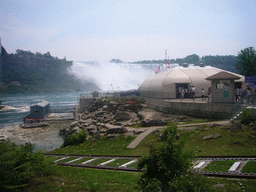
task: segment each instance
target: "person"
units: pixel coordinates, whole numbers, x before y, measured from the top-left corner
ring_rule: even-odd
[[[236,88],[235,92],[236,102],[239,101],[240,101],[240,89],[238,88]]]
[[[211,88],[210,86],[208,89],[208,103],[211,97],[211,91],[212,93]]]
[[[246,90],[242,87],[241,86],[240,93],[240,100],[242,104],[243,102],[243,101],[246,95]]]
[[[246,91],[246,93],[247,93],[245,98],[247,98],[247,103],[249,104],[251,101],[252,94],[251,89],[248,85]]]
[[[195,88],[196,87],[192,86],[192,97],[194,100],[195,96]]]
[[[184,99],[185,91],[185,89],[182,89],[181,93],[182,95],[182,99]]]
[[[202,90],[202,100],[205,99],[205,91],[203,87]]]

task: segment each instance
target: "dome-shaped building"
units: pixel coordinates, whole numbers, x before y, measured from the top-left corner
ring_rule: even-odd
[[[206,78],[225,70],[209,66],[195,66],[192,64],[185,66],[177,66],[146,79],[140,86],[138,91],[142,97],[163,98],[161,99],[170,98],[180,98],[182,89],[184,89],[185,93],[184,97],[190,97],[191,90],[191,86],[195,86],[195,97],[202,97],[202,87],[205,91],[207,96],[207,91],[210,86],[211,88],[211,81],[207,81]],[[242,78],[236,81],[236,87],[241,87],[243,82],[245,82],[245,77],[237,74],[226,71],[226,72],[237,75]]]

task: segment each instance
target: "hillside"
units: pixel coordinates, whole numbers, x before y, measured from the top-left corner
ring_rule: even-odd
[[[50,52],[43,54],[37,52],[35,54],[29,51],[24,51],[18,49],[15,54],[7,54],[3,55],[3,64],[2,68],[3,72],[3,81],[6,86],[0,90],[3,92],[39,92],[68,91],[73,91],[77,89],[93,91],[91,90],[99,90],[99,88],[94,84],[90,82],[83,82],[75,78],[75,77],[68,73],[68,68],[72,66],[72,61],[66,61],[66,59],[60,59],[56,57],[51,56]]]

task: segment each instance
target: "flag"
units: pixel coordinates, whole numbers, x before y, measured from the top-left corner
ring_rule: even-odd
[[[155,74],[161,73],[160,72],[160,66],[158,66],[155,72]]]
[[[170,61],[168,56],[168,64],[167,68],[170,68]]]

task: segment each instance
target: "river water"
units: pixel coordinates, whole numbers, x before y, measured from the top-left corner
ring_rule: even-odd
[[[58,134],[59,130],[70,124],[70,122],[64,120],[59,122],[50,122],[50,126],[38,128],[28,129],[20,129],[19,124],[23,122],[23,118],[29,114],[30,106],[39,102],[45,100],[50,102],[51,109],[60,108],[69,108],[78,104],[79,94],[89,94],[86,92],[58,92],[56,93],[51,93],[29,94],[1,94],[0,99],[5,107],[3,110],[0,110],[0,137],[4,135],[4,138],[9,140],[17,144],[23,144],[26,142],[30,142],[35,145],[36,149],[44,150],[49,151],[58,148],[63,144],[63,140]],[[61,114],[56,114],[57,116],[61,116]]]

